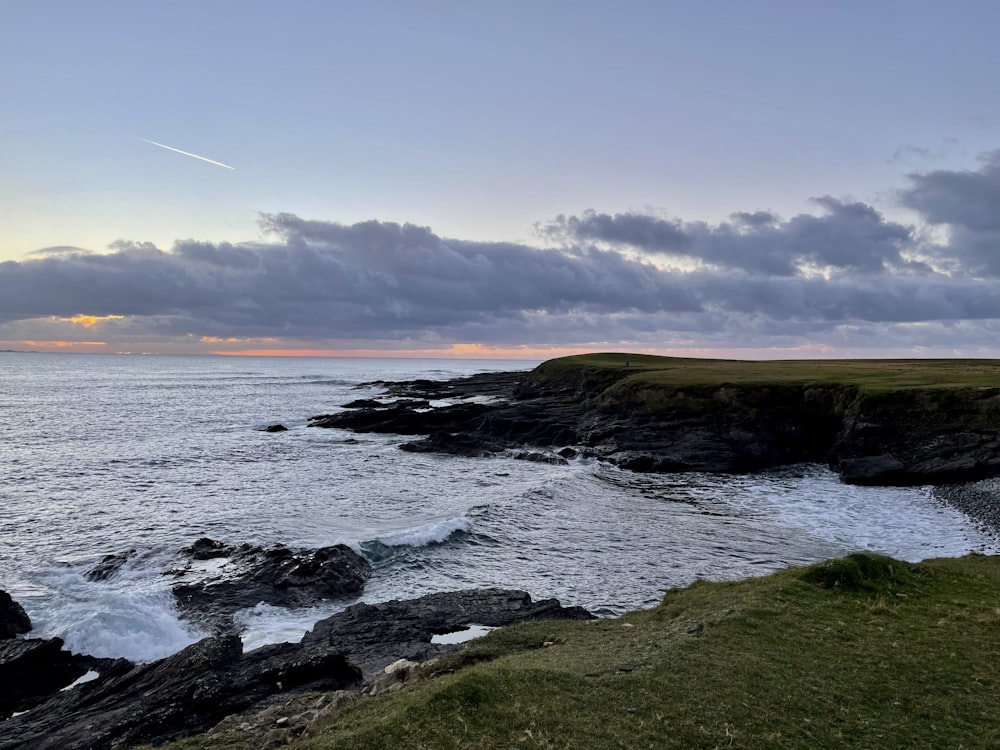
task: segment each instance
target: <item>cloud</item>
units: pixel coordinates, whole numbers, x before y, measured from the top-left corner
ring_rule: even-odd
[[[913,239],[913,228],[887,220],[871,206],[856,202],[845,202],[829,196],[813,199],[823,212],[821,216],[802,214],[785,221],[765,211],[733,213],[730,221],[713,226],[702,222],[687,222],[634,213],[606,214],[588,211],[579,216],[562,216],[539,228],[546,237],[581,243],[594,243],[725,268],[782,276],[796,276],[809,269],[829,269],[840,271],[879,273],[895,270],[928,270],[925,266],[903,257],[902,252]]]
[[[42,248],[28,252],[26,255],[31,256],[66,255],[77,254],[87,254],[91,251],[79,247],[62,245],[64,246],[51,246]]]
[[[899,193],[901,202],[921,215],[928,224],[947,227],[949,231],[949,241],[946,246],[934,248],[935,254],[947,260],[953,260],[956,267],[966,274],[985,276],[1000,276],[1000,149],[981,156],[978,170],[937,170],[925,173],[909,174],[910,185]]]
[[[981,156],[981,167],[976,171],[960,170],[937,170],[925,173],[914,173],[909,175],[910,187],[901,191],[902,203],[919,212],[926,221],[932,224],[949,224],[962,227],[972,231],[1000,231],[1000,161],[1000,150]]]
[[[889,164],[932,161],[946,159],[959,151],[960,143],[957,138],[944,138],[938,147],[928,147],[909,144],[898,148],[885,162]]]
[[[869,204],[820,195],[815,201],[817,212],[784,219],[764,210],[739,211],[717,224],[639,213],[563,215],[540,227],[551,246],[442,238],[428,227],[373,220],[350,225],[282,213],[261,215],[262,239],[247,243],[179,241],[168,251],[148,243],[119,241],[104,255],[67,248],[0,264],[0,340],[102,341],[127,349],[228,346],[250,341],[289,348],[429,347],[475,342],[490,346],[582,346],[695,349],[709,347],[831,347],[838,351],[898,346],[917,353],[931,347],[976,351],[1000,329],[1000,288],[992,277],[1000,271],[1000,151],[986,156],[973,171],[942,170],[911,174],[899,200],[920,219],[911,226],[890,220]],[[927,240],[926,226],[946,228],[946,239]]]
[[[584,318],[622,312],[650,313],[696,311],[701,305],[682,280],[662,273],[649,264],[598,249],[544,250],[516,244],[446,241],[423,227],[373,221],[349,226],[280,214],[261,217],[264,226],[277,241],[238,245],[182,241],[168,253],[146,244],[117,243],[112,254],[57,257],[0,264],[0,320],[11,321],[29,318],[122,315],[149,320],[155,329],[172,320],[172,333],[212,336],[378,337],[393,338],[418,334],[428,329],[451,330],[504,326],[539,317],[569,315]]]

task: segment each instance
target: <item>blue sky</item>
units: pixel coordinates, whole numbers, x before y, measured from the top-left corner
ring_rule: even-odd
[[[719,229],[735,213],[768,212],[784,223],[800,215],[830,215],[824,196],[873,208],[885,221],[910,227],[903,256],[927,260],[926,233],[943,243],[952,226],[919,200],[911,175],[979,174],[1000,144],[1000,98],[996,94],[1000,6],[992,3],[856,2],[505,2],[50,2],[4,3],[0,71],[0,260],[11,261],[0,274],[38,277],[39,291],[59,287],[63,305],[0,310],[0,342],[99,339],[104,346],[185,352],[203,339],[233,340],[233,348],[306,350],[433,349],[462,345],[589,348],[625,344],[657,350],[758,347],[761,351],[871,351],[881,330],[848,337],[845,326],[885,325],[846,313],[838,329],[768,332],[780,317],[758,310],[727,312],[739,321],[708,320],[719,306],[703,296],[699,321],[663,322],[628,335],[628,305],[604,310],[591,299],[518,309],[498,304],[494,316],[521,315],[520,343],[485,330],[457,329],[430,315],[424,325],[366,328],[328,308],[329,331],[300,330],[288,319],[265,337],[258,328],[166,325],[174,308],[189,322],[200,315],[179,302],[147,312],[124,302],[133,286],[120,271],[103,307],[75,294],[65,253],[38,254],[43,248],[70,247],[129,263],[138,246],[175,254],[175,243],[250,244],[266,255],[267,215],[283,214],[340,227],[369,221],[429,228],[436,239],[584,253],[594,249],[662,267],[668,254],[677,268],[728,270],[718,249],[677,254],[604,235],[551,231],[558,218],[646,216],[694,230],[698,221]],[[969,325],[959,310],[956,319],[893,314],[891,323],[934,327],[926,342],[901,345],[933,352],[956,337],[940,326]],[[814,275],[817,250],[795,247],[786,255]],[[235,172],[140,141],[147,139],[233,165]],[[72,316],[109,317],[108,324],[55,324]],[[956,269],[941,260],[931,270],[950,284]],[[962,352],[985,351],[971,332]],[[602,333],[601,315],[616,317]]]

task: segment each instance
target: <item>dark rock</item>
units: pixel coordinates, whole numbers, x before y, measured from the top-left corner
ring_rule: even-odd
[[[9,639],[21,634],[29,632],[32,627],[29,617],[25,611],[6,591],[0,590],[0,640]]]
[[[389,407],[376,409],[366,408],[313,417],[309,418],[309,427],[352,429],[357,432],[387,433],[408,435],[427,434],[437,431],[455,432],[472,427],[479,418],[489,410],[489,406],[479,403],[464,403],[430,409],[425,402],[408,403],[399,402]]]
[[[14,712],[27,710],[38,704],[52,693],[64,687],[85,674],[88,667],[68,651],[63,650],[63,641],[57,638],[49,639],[11,639],[0,641],[0,717],[6,718]]]
[[[390,394],[395,396],[435,400],[442,399],[466,399],[472,397],[488,397],[504,401],[512,399],[530,373],[524,372],[488,372],[444,381],[420,380],[400,382],[387,382],[379,384]]]
[[[357,399],[342,405],[342,407],[347,409],[370,408],[383,408],[389,405],[374,399]]]
[[[371,574],[371,566],[366,560],[344,544],[310,551],[294,551],[282,546],[266,549],[244,546],[229,551],[230,568],[224,576],[206,581],[175,584],[173,593],[181,613],[186,617],[198,620],[219,632],[229,632],[232,628],[231,616],[238,610],[255,606],[259,603],[288,607],[307,607],[324,600],[358,596]],[[202,540],[195,544],[201,550],[212,551],[212,540]]]
[[[94,582],[106,580],[116,575],[120,570],[136,553],[135,548],[124,552],[106,555],[102,560],[84,573],[85,580]]]
[[[545,463],[553,465],[567,465],[568,461],[564,458],[556,454],[534,451],[527,451],[522,450],[518,451],[514,451],[510,454],[513,459],[522,460],[539,463]]]
[[[298,644],[275,644],[244,653],[236,636],[205,639],[161,661],[134,667],[120,664],[102,673],[99,679],[52,696],[34,711],[6,720],[0,740],[0,750],[27,748],[37,750],[88,750],[161,743],[205,731],[227,716],[266,706],[288,692],[357,689],[388,665],[402,658],[420,661],[461,647],[431,643],[432,635],[464,629],[469,624],[498,626],[533,619],[591,619],[592,615],[577,607],[563,608],[553,599],[535,602],[524,592],[493,589],[434,594],[408,601],[394,601],[376,605],[359,604],[322,621]]]
[[[504,449],[504,443],[484,436],[480,434],[465,432],[452,433],[446,432],[436,432],[423,439],[405,443],[399,446],[402,450],[415,453],[443,453],[451,455],[469,457],[484,457],[492,455]]]
[[[332,650],[307,652],[300,644],[276,644],[243,654],[238,636],[205,639],[166,659],[107,676],[52,697],[36,710],[6,721],[0,749],[31,748],[38,750],[64,750],[127,747],[142,743],[158,744],[205,731],[227,715],[244,711],[281,692],[296,690],[334,690],[359,686],[360,672]]]
[[[905,474],[904,464],[898,459],[890,455],[866,456],[844,459],[840,462],[839,469],[841,478],[845,483],[861,485],[883,485],[897,483]]]
[[[228,557],[236,551],[234,548],[219,541],[211,539],[207,537],[202,537],[197,540],[189,547],[181,551],[193,560],[204,560]]]
[[[526,592],[498,589],[475,589],[452,592],[437,593],[406,601],[395,600],[379,604],[356,604],[342,612],[320,621],[304,637],[302,643],[310,650],[318,645],[342,651],[369,679],[386,666],[400,659],[423,661],[455,649],[455,645],[431,644],[432,636],[462,630],[471,624],[501,626],[529,620],[556,619],[593,619],[593,615],[580,607],[563,607],[553,598],[534,603]]]
[[[265,432],[272,433],[283,432],[289,429],[282,424],[276,423],[267,426],[264,430]]]
[[[877,484],[937,484],[976,480],[1000,474],[1000,388],[925,388],[859,395],[846,410],[841,428],[830,452],[830,465],[852,467],[850,460],[891,455],[902,464],[894,471],[860,475],[863,482]],[[851,483],[853,474],[842,474],[843,480]]]
[[[579,451],[569,447],[565,447],[558,451],[558,455],[563,458],[569,460],[577,458],[579,455]]]
[[[441,382],[381,383],[390,395],[411,398],[463,400],[475,395],[496,397],[491,403],[466,403],[440,409],[418,410],[405,407],[372,409],[314,418],[313,425],[429,437],[402,444],[403,450],[467,456],[487,456],[507,451],[537,455],[526,448],[554,449],[565,445],[631,470],[649,472],[700,471],[742,473],[798,463],[826,463],[848,482],[875,484],[942,484],[1000,476],[1000,387],[913,388],[867,392],[850,385],[775,383],[666,386],[635,377],[635,368],[560,367],[553,373],[543,366],[530,373],[487,374]]]

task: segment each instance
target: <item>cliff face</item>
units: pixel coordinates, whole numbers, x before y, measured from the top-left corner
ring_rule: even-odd
[[[848,483],[901,485],[966,481],[1000,474],[1000,386],[885,382],[885,372],[894,377],[920,367],[918,374],[925,379],[936,363],[891,365],[879,369],[868,362],[850,371],[850,363],[836,362],[830,370],[841,379],[815,377],[800,376],[793,365],[755,366],[739,370],[732,361],[714,370],[711,363],[656,370],[649,357],[627,366],[617,367],[553,360],[528,373],[493,374],[441,384],[387,384],[392,395],[411,399],[448,398],[459,401],[481,392],[504,398],[490,405],[463,403],[428,411],[426,401],[397,401],[315,418],[313,425],[430,436],[405,445],[404,449],[482,455],[531,447],[585,453],[633,470],[655,472],[696,471],[741,473],[800,462],[826,462]]]
[[[785,386],[700,386],[672,389],[627,381],[593,398],[581,423],[581,442],[598,450],[605,458],[627,468],[646,471],[701,471],[746,472],[789,463],[824,461],[841,425],[835,408],[840,394],[825,388],[802,389]]]
[[[530,377],[582,407],[576,440],[617,465],[641,471],[684,471],[743,472],[798,462],[824,462],[840,472],[845,482],[864,484],[928,484],[971,480],[1000,474],[1000,387],[928,387],[867,391],[855,385],[775,383],[734,383],[676,386],[664,385],[618,370],[615,377],[596,372],[565,373],[557,379],[543,370]]]
[[[829,453],[829,464],[840,469],[843,480],[854,483],[900,484],[930,484],[972,480],[1000,474],[1000,388],[974,387],[975,388],[919,389],[872,394],[860,394],[845,413],[841,429]]]

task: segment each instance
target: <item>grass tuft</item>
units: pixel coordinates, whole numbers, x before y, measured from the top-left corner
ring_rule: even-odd
[[[863,552],[851,554],[843,558],[828,561],[812,566],[803,573],[802,579],[821,588],[842,590],[854,592],[891,593],[904,588],[913,582],[914,575],[909,565],[889,557],[872,553]]]

